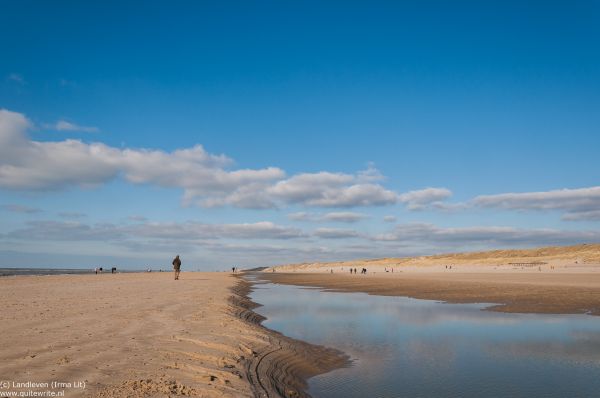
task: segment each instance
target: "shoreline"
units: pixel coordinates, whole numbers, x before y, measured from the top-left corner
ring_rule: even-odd
[[[76,385],[85,384],[84,389],[73,387],[64,389],[66,397],[89,397],[108,398],[161,396],[244,397],[309,397],[305,391],[307,378],[348,364],[348,357],[338,351],[288,338],[261,325],[264,318],[252,310],[260,305],[249,300],[253,282],[226,273],[207,273],[183,272],[180,281],[173,281],[171,273],[145,273],[89,275],[19,276],[0,279],[0,301],[5,305],[0,317],[4,332],[0,336],[0,372],[7,381],[39,383],[57,381],[69,381]]]
[[[254,283],[244,279],[243,274],[238,276],[238,284],[230,289],[234,294],[230,299],[235,315],[241,319],[265,331],[268,339],[268,345],[261,347],[257,347],[250,361],[246,362],[246,377],[250,381],[255,397],[269,397],[275,394],[284,397],[311,397],[305,390],[307,386],[307,380],[312,377],[350,364],[348,356],[337,350],[309,343],[288,337],[276,331],[267,328],[261,324],[266,318],[252,310],[262,305],[252,301],[249,297]]]
[[[263,272],[261,277],[273,283],[313,287],[335,292],[360,292],[373,295],[390,296],[400,296],[453,303],[480,303],[491,304],[484,310],[511,313],[584,314],[600,316],[600,273],[577,273],[573,274],[559,273],[522,273],[464,272],[423,271],[412,273],[408,272],[384,273],[361,275],[353,275],[337,273]]]

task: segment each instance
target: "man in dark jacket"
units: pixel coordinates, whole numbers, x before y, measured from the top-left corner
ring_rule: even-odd
[[[175,276],[175,280],[178,280],[179,278],[180,271],[181,265],[181,261],[179,257],[179,255],[177,255],[173,261],[173,263],[172,261]]]

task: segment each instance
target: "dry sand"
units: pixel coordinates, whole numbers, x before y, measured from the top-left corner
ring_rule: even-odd
[[[259,326],[261,317],[251,311],[254,305],[246,296],[250,290],[248,282],[224,273],[183,273],[179,281],[173,281],[171,273],[141,273],[131,274],[24,276],[0,278],[0,300],[2,307],[0,314],[0,381],[43,383],[61,382],[72,383],[72,387],[36,388],[32,390],[65,391],[65,396],[128,397],[203,396],[209,397],[303,396],[304,379],[346,364],[348,360],[341,353],[290,339]],[[25,391],[33,388],[23,387],[9,389],[13,391]],[[85,388],[76,388],[74,383],[85,383]]]

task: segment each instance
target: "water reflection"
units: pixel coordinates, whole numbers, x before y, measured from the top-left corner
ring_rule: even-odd
[[[340,349],[351,356],[354,362],[352,367],[331,372],[309,380],[309,392],[317,397],[526,397],[534,396],[557,397],[597,397],[600,387],[600,318],[581,315],[559,315],[509,314],[481,311],[485,304],[449,304],[399,297],[370,296],[362,293],[336,293],[290,286],[265,284],[258,286],[252,296],[254,301],[264,305],[256,310],[268,318],[264,325],[295,338]]]

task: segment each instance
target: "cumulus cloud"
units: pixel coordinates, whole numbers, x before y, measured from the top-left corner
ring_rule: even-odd
[[[30,140],[26,134],[27,129],[31,128],[32,124],[21,114],[0,109],[0,188],[23,190],[33,190],[56,189],[72,184],[85,185],[97,184],[108,180],[116,176],[119,171],[118,165],[116,161],[119,151],[101,144],[87,144],[74,140],[44,143]]]
[[[445,247],[468,247],[475,248],[480,246],[495,247],[545,245],[564,245],[591,242],[596,242],[600,240],[600,231],[576,231],[549,229],[523,229],[511,227],[495,226],[484,226],[449,228],[440,227],[432,224],[420,223],[397,225],[391,232],[374,236],[372,239],[377,241],[400,242],[407,244],[430,245],[441,245]]]
[[[183,239],[209,239],[220,238],[243,239],[290,239],[301,238],[307,236],[300,229],[291,227],[277,225],[269,221],[261,221],[263,222],[235,224],[207,224],[195,222],[177,223],[146,223],[130,227],[126,227],[123,229],[136,236],[156,238]]]
[[[354,174],[324,172],[299,174],[286,179],[285,171],[276,167],[230,170],[233,161],[224,155],[214,155],[209,153],[200,145],[168,152],[162,150],[117,148],[100,143],[88,143],[72,139],[55,142],[42,142],[31,140],[27,135],[27,130],[34,126],[22,114],[0,109],[0,188],[18,190],[57,190],[72,186],[92,187],[109,181],[120,176],[133,184],[152,184],[164,187],[182,188],[184,192],[183,199],[184,204],[211,207],[228,205],[243,208],[271,208],[289,204],[322,207],[378,206],[396,203],[398,195],[375,182],[384,178],[373,166]],[[69,130],[79,126],[62,124],[62,129]]]
[[[329,239],[333,239],[354,238],[359,236],[357,231],[349,229],[327,228],[319,228],[314,231],[314,235],[320,238]]]
[[[0,188],[19,190],[56,190],[71,186],[93,186],[107,182],[121,174],[127,181],[138,184],[153,184],[161,186],[183,188],[185,200],[189,202],[202,201],[202,204],[211,205],[220,200],[222,204],[230,203],[244,208],[243,198],[236,198],[246,189],[283,177],[284,173],[280,169],[274,168],[255,170],[240,170],[228,171],[224,169],[233,162],[224,155],[211,155],[200,145],[189,148],[167,152],[159,150],[114,148],[101,143],[88,144],[78,140],[68,140],[56,142],[41,142],[30,140],[26,133],[32,125],[22,114],[0,109]],[[222,199],[229,196],[229,200]]]
[[[405,204],[409,210],[415,210],[432,209],[444,211],[460,211],[475,208],[500,209],[518,211],[550,211],[554,210],[564,212],[562,219],[566,221],[589,221],[600,220],[600,186],[586,188],[553,190],[537,192],[513,193],[505,193],[489,195],[480,195],[466,202],[452,203],[444,202],[453,194],[450,190],[443,188],[427,188],[422,190],[412,191],[399,195],[399,201]]]
[[[42,210],[38,208],[31,207],[17,204],[5,204],[0,206],[3,209],[10,212],[16,213],[29,214],[33,214],[42,212]]]
[[[13,239],[26,239],[68,241],[96,240],[109,242],[128,241],[139,239],[154,239],[186,241],[219,239],[223,238],[234,239],[291,239],[302,238],[308,236],[301,230],[296,228],[278,225],[268,221],[252,223],[230,224],[209,224],[196,222],[172,223],[157,223],[147,222],[130,225],[125,225],[109,223],[89,224],[76,221],[33,221],[26,224],[28,226],[6,233],[4,238]]]
[[[94,241],[113,242],[126,237],[125,233],[113,224],[106,223],[90,225],[75,221],[32,221],[27,223],[25,227],[8,232],[4,236],[5,239],[35,240],[48,241]]]
[[[538,192],[518,193],[507,193],[492,195],[484,195],[478,196],[471,201],[476,206],[487,208],[496,208],[521,211],[530,210],[560,210],[566,212],[562,219],[571,221],[588,220],[596,220],[600,219],[600,186],[576,189],[564,189]]]
[[[45,124],[44,127],[50,129],[61,131],[67,131],[88,132],[98,132],[99,128],[91,126],[86,126],[78,125],[74,123],[63,120],[60,120],[53,124]]]
[[[341,222],[348,223],[352,223],[357,222],[367,217],[365,214],[353,212],[331,212],[323,215],[322,219],[325,221]]]
[[[58,214],[60,218],[74,219],[78,219],[86,217],[86,214],[79,212],[59,212]]]
[[[367,217],[368,216],[362,213],[350,212],[331,212],[324,214],[317,214],[306,212],[297,212],[288,214],[288,219],[295,221],[318,222],[335,222],[352,223],[357,222]]]
[[[399,201],[405,204],[409,210],[421,210],[425,209],[429,206],[438,204],[442,201],[447,199],[452,196],[452,192],[445,188],[436,188],[431,187],[419,190],[410,191],[399,196]]]
[[[562,219],[566,221],[600,221],[600,208],[599,210],[581,211],[572,211],[567,213],[562,216]]]
[[[383,221],[385,222],[392,223],[397,221],[397,217],[392,215],[386,215],[388,216],[384,216]]]
[[[342,173],[321,172],[315,173],[304,173],[276,183],[266,191],[273,197],[288,203],[317,207],[345,207],[368,206],[379,206],[397,203],[398,195],[378,184],[371,182],[373,171],[368,170],[354,175]]]

